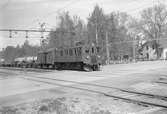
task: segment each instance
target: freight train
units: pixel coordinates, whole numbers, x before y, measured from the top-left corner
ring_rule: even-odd
[[[101,56],[102,49],[100,46],[96,46],[95,44],[88,45],[87,43],[87,45],[77,46],[66,48],[52,48],[41,51],[38,52],[37,57],[37,58],[26,59],[20,58],[15,59],[15,61],[10,64],[8,64],[8,66],[21,67],[47,68],[56,69],[78,69],[86,71],[96,71],[100,69],[101,61],[102,60],[100,54]]]
[[[35,56],[28,56],[24,57],[20,57],[16,58],[12,61],[13,60],[8,61],[4,61],[0,62],[0,66],[7,67],[19,67],[32,68],[36,68],[37,66],[37,62],[36,64],[37,57]]]

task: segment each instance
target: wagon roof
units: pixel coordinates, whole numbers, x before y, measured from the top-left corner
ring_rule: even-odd
[[[14,59],[14,61],[28,61],[37,60],[37,57],[35,56],[29,56],[25,57],[19,57]]]
[[[50,48],[44,51],[45,50],[42,51],[37,52],[39,53],[49,52],[55,50],[69,49],[74,48],[85,47],[89,47],[93,45],[95,46],[97,44],[85,44],[83,45],[76,46],[66,47],[62,47],[58,48],[54,47],[55,48]]]
[[[46,52],[52,51],[58,48],[50,48],[45,51]]]

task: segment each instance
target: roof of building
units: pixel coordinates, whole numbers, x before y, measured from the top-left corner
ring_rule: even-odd
[[[165,39],[161,39],[159,40],[160,48],[167,48],[167,38],[163,38]],[[147,41],[145,42],[141,45],[141,49],[145,47],[146,46],[151,46],[153,43],[153,41]]]

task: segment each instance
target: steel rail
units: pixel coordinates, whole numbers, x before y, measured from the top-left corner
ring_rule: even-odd
[[[140,92],[128,90],[123,89],[109,86],[102,85],[89,83],[81,82],[74,81],[68,80],[64,80],[55,78],[51,78],[38,76],[24,76],[27,77],[40,78],[45,79],[58,81],[67,82],[78,84],[85,85],[94,86],[106,88],[113,89],[125,92],[137,94],[142,95],[153,97],[165,100],[167,100],[167,96],[158,95],[147,93]],[[32,70],[34,72],[39,72],[37,73],[41,72],[41,69],[38,70],[34,69],[29,69],[26,71],[31,71]],[[50,72],[53,70],[48,70],[50,71],[42,69],[43,70],[45,71],[43,72]],[[167,82],[157,82],[155,83],[160,83],[167,84]],[[20,70],[25,70],[23,69],[17,69]],[[16,68],[15,70],[17,70]],[[10,68],[9,69],[10,71]]]
[[[50,69],[45,69],[31,68],[22,68],[14,67],[16,68],[10,67],[1,67],[0,65],[0,69],[10,70],[14,71],[18,71],[16,70],[21,71],[35,72],[41,73],[42,72],[50,72],[54,70]]]
[[[118,90],[123,92],[132,93],[138,95],[144,95],[148,97],[153,97],[158,98],[162,100],[167,100],[167,97],[165,96],[152,94],[140,92],[132,91],[119,88],[108,86],[96,84],[87,83],[83,82],[73,81],[69,80],[65,80],[53,78],[44,77],[36,76],[24,76],[25,79],[26,77],[29,78],[29,77],[41,79],[53,80],[58,81],[64,82],[68,82],[76,84],[86,85],[89,86],[93,86],[97,87],[106,88]],[[23,78],[22,76],[18,76],[18,77]]]
[[[29,80],[39,82],[46,83],[51,85],[55,85],[63,87],[76,89],[90,92],[95,93],[101,94],[106,96],[109,97],[120,99],[125,101],[129,101],[133,103],[139,104],[142,105],[140,104],[146,105],[158,107],[165,108],[167,108],[167,105],[158,104],[144,101],[132,99],[118,96],[109,94],[104,92],[99,91],[86,88],[77,87],[69,85],[65,85],[51,82],[39,80],[30,78],[20,77],[27,80]]]
[[[99,87],[113,89],[125,92],[130,93],[138,94],[139,95],[143,95],[151,97],[153,97],[165,100],[166,99],[167,101],[167,96],[158,95],[146,93],[134,91],[127,90],[119,88],[108,86],[96,84],[94,84],[82,82],[73,81],[69,80],[65,80],[54,78],[43,77],[37,76],[28,76],[26,77],[31,77],[35,78],[44,79],[52,80],[64,82],[68,82],[77,84],[86,85]]]
[[[156,81],[156,83],[167,84],[167,82],[161,81]]]

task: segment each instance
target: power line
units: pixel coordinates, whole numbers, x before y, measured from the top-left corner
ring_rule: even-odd
[[[66,33],[73,33],[75,32],[67,31],[63,31],[49,30],[42,30],[28,29],[0,29],[0,31],[4,32],[2,31],[13,32],[11,31],[18,32],[53,32],[57,33],[61,32]]]
[[[136,11],[137,11],[144,8],[146,6],[150,5],[150,3],[149,3],[142,5],[142,7],[135,8],[127,10],[126,11],[126,12],[130,12],[133,13],[131,12],[136,13]]]
[[[2,9],[6,7],[10,4],[11,0],[7,0],[7,2],[0,7],[0,9]]]
[[[48,33],[52,32],[57,33],[72,33],[70,34],[75,35],[75,32],[67,31],[62,31],[48,30],[44,30],[46,29],[41,30],[29,29],[0,29],[1,32],[9,32],[9,38],[12,38],[12,32],[25,32],[25,37],[28,38],[29,38],[29,34],[27,33],[32,32],[41,33],[41,38],[43,39],[44,38],[44,34],[42,34],[47,32]]]
[[[53,15],[51,14],[57,13],[64,9],[77,2],[82,1],[80,0],[76,0],[78,1],[74,0],[72,1],[64,6],[65,7],[60,8],[55,11],[53,11],[49,13],[46,14],[46,15],[39,17],[42,18],[43,17],[48,18],[48,16]],[[36,21],[38,21],[38,19],[36,19],[31,22],[32,23]],[[69,0],[69,1],[70,1],[71,0]]]
[[[136,3],[134,4],[138,3],[141,4],[141,2],[144,2],[148,0],[141,0],[143,1],[139,0],[134,0],[136,1],[132,1],[132,2],[127,4],[127,6],[131,6],[129,5]]]
[[[73,1],[72,1],[64,6],[65,7],[60,8],[55,11],[53,11],[45,15],[45,19],[46,18],[50,17],[48,16],[51,15],[56,12],[57,13],[71,5],[77,2],[82,1],[80,0],[77,1],[75,0]],[[128,11],[132,11],[133,12],[141,8],[143,7],[141,7],[139,8],[132,9],[125,11],[127,12]],[[39,21],[39,19],[35,19],[37,20],[34,20],[30,23],[36,22],[34,21]],[[44,17],[43,15],[41,18]],[[134,1],[133,3],[135,3]],[[146,5],[147,5],[147,4],[146,3]],[[30,24],[29,23],[29,25],[30,25]]]
[[[73,1],[72,1],[68,4],[61,8],[55,11],[51,12],[44,16],[48,16],[51,15],[56,12],[57,13],[66,8],[74,3],[76,3],[82,0],[76,0],[78,1],[75,0]]]
[[[28,29],[0,29],[0,31],[11,31],[24,32],[54,32],[56,31],[48,30],[42,30]]]

